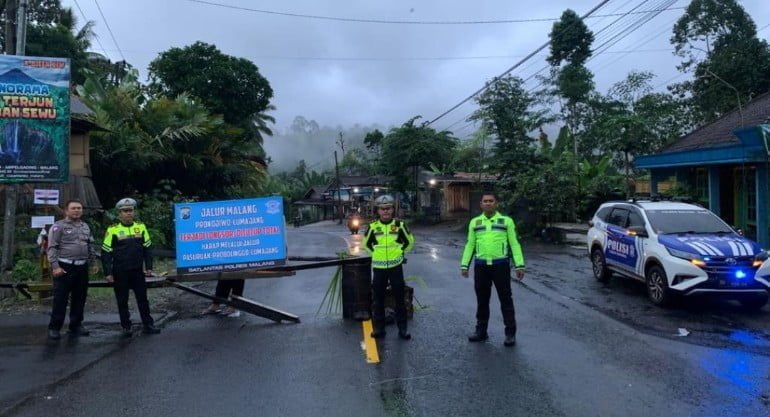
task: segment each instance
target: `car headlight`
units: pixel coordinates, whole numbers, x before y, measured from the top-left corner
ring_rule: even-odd
[[[695,260],[703,260],[701,256],[700,255],[683,251],[667,247],[666,248],[667,250],[672,256],[688,260],[688,261]]]
[[[766,251],[762,251],[755,255],[752,265],[752,266],[757,268],[761,266],[768,258],[768,252]]]

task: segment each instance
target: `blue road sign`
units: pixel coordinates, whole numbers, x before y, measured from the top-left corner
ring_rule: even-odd
[[[282,196],[238,200],[188,203],[178,203],[174,205],[175,214],[177,266],[178,273],[189,273],[264,268],[286,264],[285,226]]]

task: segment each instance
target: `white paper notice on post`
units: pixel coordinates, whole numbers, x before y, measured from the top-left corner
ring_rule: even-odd
[[[47,225],[55,223],[54,216],[32,216],[31,219],[31,228],[43,228]]]

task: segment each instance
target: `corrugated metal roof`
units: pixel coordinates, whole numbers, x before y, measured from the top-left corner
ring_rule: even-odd
[[[757,97],[743,107],[740,113],[737,108],[714,121],[698,128],[671,144],[663,148],[658,154],[710,148],[728,145],[740,145],[740,141],[733,133],[734,129],[765,123],[770,117],[770,91]]]
[[[374,186],[381,185],[386,185],[393,180],[392,177],[385,176],[379,175],[373,176],[340,176],[340,181],[343,186],[359,186],[370,185]],[[331,184],[336,184],[333,179]]]
[[[70,95],[70,113],[74,115],[84,115],[89,116],[94,114],[94,112],[80,100],[80,98],[74,95]]]

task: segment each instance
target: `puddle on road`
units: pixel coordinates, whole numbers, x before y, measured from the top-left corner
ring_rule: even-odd
[[[355,234],[350,236],[349,240],[345,239],[348,245],[348,255],[358,256],[362,255],[363,249],[362,250],[361,245],[363,238],[363,236],[359,234]]]
[[[713,389],[726,398],[737,399],[736,404],[732,404],[733,407],[752,409],[755,401],[759,400],[762,405],[768,405],[763,400],[767,388],[767,366],[750,353],[728,349],[723,350],[716,350],[699,359],[699,366],[710,374],[724,382],[713,385]],[[739,334],[734,337],[742,338],[746,337],[745,332],[734,332]]]
[[[738,330],[734,331],[719,329],[714,329],[709,332],[726,336],[729,340],[745,346],[763,348],[770,348],[770,337],[754,332],[743,330]]]
[[[397,383],[383,384],[380,392],[380,396],[384,409],[388,416],[397,417],[408,417],[413,415],[407,400],[407,395],[403,388],[401,383],[395,382]]]

